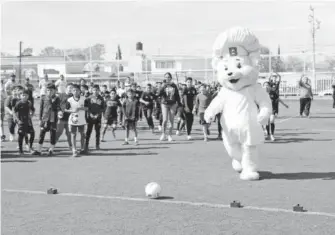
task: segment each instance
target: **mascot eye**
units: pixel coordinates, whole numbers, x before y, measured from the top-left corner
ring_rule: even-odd
[[[228,69],[226,66],[225,68],[226,72]]]
[[[238,69],[242,69],[240,68],[242,67],[240,63],[238,63],[237,66]]]

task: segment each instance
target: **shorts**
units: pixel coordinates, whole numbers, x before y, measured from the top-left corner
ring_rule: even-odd
[[[124,125],[126,129],[131,130],[135,130],[136,128],[137,121],[135,120],[126,119]]]
[[[3,121],[5,116],[5,111],[3,110],[1,110],[1,121]]]
[[[274,115],[278,114],[279,110],[279,101],[278,100],[274,100],[273,102],[272,100],[272,114],[274,114]]]
[[[177,118],[182,118],[180,119],[185,120],[185,116],[184,109],[183,107],[178,107],[177,110],[176,114]]]
[[[77,125],[79,126],[73,125],[69,125],[70,133],[72,134],[76,134],[77,132],[82,133],[86,132],[85,131],[85,125]]]
[[[207,123],[204,118],[204,113],[199,113],[199,116],[200,120],[199,121],[200,125],[204,125],[207,124]]]
[[[25,124],[18,124],[18,132],[19,136],[21,134],[31,134],[35,132],[33,126],[28,123],[23,123]]]
[[[56,130],[57,128],[57,124],[56,122],[42,121],[40,126],[41,128],[41,130],[43,130],[47,132],[48,131],[53,130],[51,129]]]
[[[104,119],[104,124],[111,125],[117,125],[117,120],[118,122],[117,117],[116,115],[116,117],[112,116],[114,117],[109,117]]]

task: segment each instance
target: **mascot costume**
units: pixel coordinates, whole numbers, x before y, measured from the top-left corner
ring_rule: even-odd
[[[217,37],[213,47],[213,56],[212,65],[217,74],[217,78],[222,87],[220,91],[205,112],[205,121],[210,122],[216,114],[221,113],[222,137],[227,152],[232,159],[232,166],[234,170],[240,173],[240,179],[245,180],[259,180],[259,174],[257,170],[258,149],[260,144],[264,143],[264,135],[262,125],[266,125],[272,110],[271,102],[269,96],[266,92],[257,82],[259,72],[258,67],[258,63],[260,56],[260,45],[258,39],[252,32],[245,28],[237,27],[228,30]]]

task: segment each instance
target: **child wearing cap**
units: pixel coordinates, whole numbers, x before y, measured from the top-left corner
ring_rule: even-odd
[[[56,88],[54,84],[48,83],[46,86],[46,95],[41,98],[39,117],[40,121],[40,128],[39,145],[37,150],[32,155],[41,155],[45,136],[46,132],[50,132],[50,147],[48,151],[49,156],[53,155],[56,142],[56,133],[58,118],[58,114],[61,110],[59,97],[56,96]]]

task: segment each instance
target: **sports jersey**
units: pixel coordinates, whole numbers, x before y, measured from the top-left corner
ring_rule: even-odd
[[[191,88],[186,88],[183,93],[183,99],[184,107],[189,109],[190,111],[191,113],[192,111],[194,106],[194,102],[197,95],[197,92],[195,88],[193,87],[189,87]]]
[[[147,102],[149,102],[149,104],[147,105],[143,104],[144,108],[147,108],[152,109],[154,104],[154,99],[155,101],[156,95],[152,92],[143,92],[141,98],[142,99]]]
[[[160,92],[160,95],[162,104],[168,105],[172,105],[178,103],[180,103],[180,98],[177,86],[173,83],[169,84],[164,85]]]
[[[103,112],[105,105],[104,100],[102,96],[98,95],[99,96],[91,96],[89,97],[85,100],[86,104],[85,106],[88,107],[88,114],[97,115],[101,116],[102,111]]]
[[[105,119],[109,119],[111,117],[117,117],[117,110],[121,105],[120,101],[116,98],[118,97],[111,98],[113,97],[108,97],[110,98],[107,98],[105,102],[106,102],[106,108],[104,113],[104,117]]]
[[[137,120],[138,118],[138,101],[136,99],[132,100],[127,99],[123,104],[123,108],[125,117],[125,119],[132,120]]]
[[[34,112],[35,110],[31,102],[27,100],[26,102],[19,100],[16,104],[14,108],[14,112],[16,113],[16,118],[18,119],[18,123],[21,124],[31,124],[30,111],[32,111]]]
[[[73,113],[70,114],[69,121],[69,125],[77,126],[86,125],[85,110],[80,110],[80,111]],[[87,99],[83,96],[81,96],[78,98],[72,97],[68,99],[67,108],[67,109],[74,110],[78,108],[82,108],[85,107],[85,99]]]

